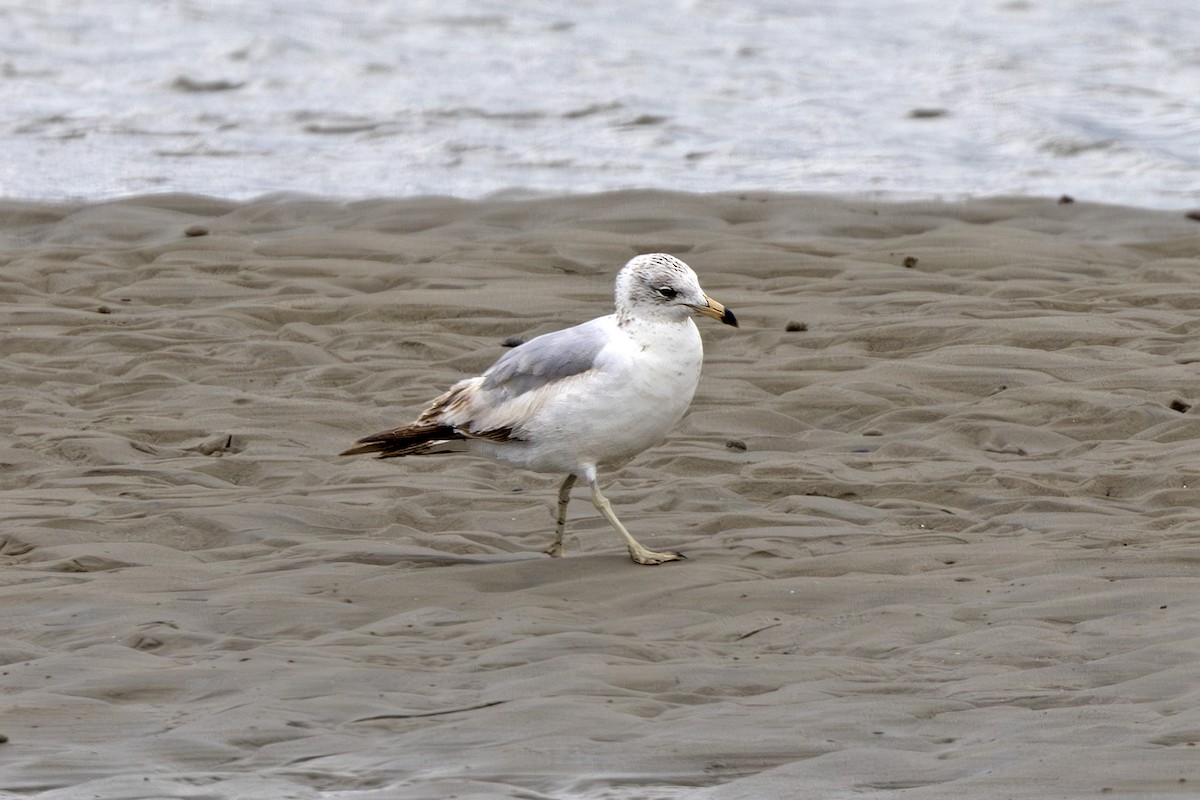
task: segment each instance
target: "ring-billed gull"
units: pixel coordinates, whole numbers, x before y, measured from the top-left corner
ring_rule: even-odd
[[[703,353],[701,337],[690,316],[696,312],[736,327],[735,314],[704,293],[691,267],[667,254],[648,254],[632,258],[615,278],[615,313],[537,337],[506,353],[481,376],[461,380],[432,402],[413,423],[362,438],[341,455],[378,453],[380,458],[464,451],[537,472],[567,474],[558,491],[555,539],[546,553],[560,557],[570,491],[580,477],[591,487],[592,503],[624,539],[634,563],[652,565],[683,558],[677,551],[654,552],[639,544],[620,522],[599,488],[597,470],[619,466],[664,438],[686,413],[698,384]]]

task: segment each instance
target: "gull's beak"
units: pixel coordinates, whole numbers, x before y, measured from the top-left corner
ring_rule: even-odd
[[[718,320],[723,323],[734,327],[738,327],[738,323],[736,318],[732,311],[728,309],[721,303],[705,295],[706,304],[702,306],[695,306],[693,307],[698,314],[711,317]]]

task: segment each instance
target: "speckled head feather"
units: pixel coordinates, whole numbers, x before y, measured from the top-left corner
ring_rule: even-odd
[[[615,290],[615,300],[618,323],[624,325],[634,318],[646,318],[682,321],[708,303],[695,273],[687,264],[668,254],[657,253],[636,256],[627,263],[617,276]]]

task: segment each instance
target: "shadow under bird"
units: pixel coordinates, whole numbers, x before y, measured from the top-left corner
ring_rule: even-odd
[[[652,565],[685,558],[680,552],[655,552],[638,543],[619,520],[598,485],[598,470],[618,467],[662,440],[686,413],[699,381],[703,352],[700,334],[691,318],[696,313],[737,328],[735,314],[704,293],[693,270],[675,256],[650,253],[632,258],[615,278],[615,313],[535,338],[504,354],[481,376],[461,380],[436,399],[412,423],[365,437],[340,455],[377,454],[381,458],[454,452],[472,453],[535,472],[566,474],[558,492],[555,537],[546,553],[561,556],[567,508],[573,486],[580,477],[589,484],[593,504],[623,538],[634,563]]]

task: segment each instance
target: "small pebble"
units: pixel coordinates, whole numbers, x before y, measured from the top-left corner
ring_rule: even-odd
[[[1071,204],[1075,202],[1074,198],[1072,196],[1064,194],[1057,201],[1059,205]]]
[[[913,268],[920,262],[917,258],[912,256],[908,256],[904,258],[902,263],[905,268]]]
[[[1173,410],[1183,414],[1189,411],[1192,406],[1184,401],[1176,399],[1171,402],[1169,407]]]
[[[785,329],[788,332],[801,332],[809,330],[808,329],[807,323],[795,321],[791,321],[786,324]]]
[[[113,309],[111,307],[104,305],[97,308],[97,313],[104,314],[109,314],[113,313]]]
[[[184,234],[189,237],[195,237],[204,236],[209,234],[209,229],[200,225],[194,225],[185,229]]]
[[[725,445],[728,449],[742,451],[747,451],[748,447],[744,441],[736,439],[730,439],[726,441]]]

